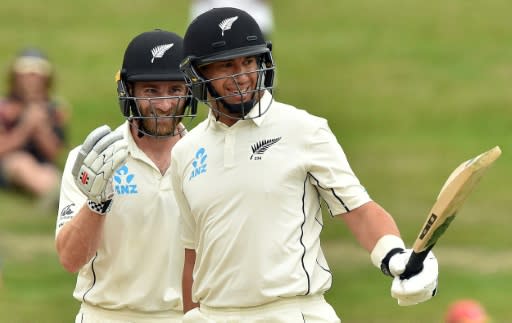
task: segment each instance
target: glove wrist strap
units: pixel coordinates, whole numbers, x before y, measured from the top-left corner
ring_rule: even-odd
[[[384,258],[392,249],[399,248],[405,249],[405,245],[402,239],[398,236],[389,234],[383,236],[378,240],[370,254],[371,260],[374,265],[379,269]]]
[[[389,262],[392,257],[396,254],[399,253],[404,252],[404,249],[402,248],[395,248],[391,250],[390,250],[382,260],[380,267],[381,271],[386,275],[392,277],[394,277],[392,273],[390,272],[389,267]]]
[[[103,216],[107,214],[110,210],[112,205],[112,200],[110,199],[103,202],[95,202],[91,200],[87,200],[87,204],[90,210],[98,214]]]

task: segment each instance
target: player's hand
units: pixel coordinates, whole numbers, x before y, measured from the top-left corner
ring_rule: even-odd
[[[423,269],[415,275],[407,279],[400,279],[400,276],[404,271],[412,251],[411,249],[406,249],[404,252],[398,253],[391,257],[388,263],[389,271],[393,276],[394,278],[392,283],[391,292],[392,297],[397,299],[400,306],[407,306],[417,304],[428,300],[436,294],[438,279],[438,262],[432,251],[429,252],[423,263]]]
[[[115,170],[119,168],[125,161],[128,155],[127,148],[127,142],[123,138],[122,133],[115,133],[111,131],[110,127],[104,125],[92,131],[87,137],[81,147],[73,166],[72,173],[76,184],[81,191],[87,196],[88,200],[87,204],[92,211],[101,214],[106,214],[110,208],[113,195],[112,180],[112,176]]]

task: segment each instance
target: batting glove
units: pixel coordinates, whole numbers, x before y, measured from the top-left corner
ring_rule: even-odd
[[[405,306],[413,305],[424,302],[432,298],[436,293],[438,281],[438,262],[431,250],[423,262],[423,269],[415,275],[407,279],[401,279],[400,276],[404,271],[412,251],[410,248],[399,252],[391,252],[390,257],[385,257],[382,266],[384,272],[386,273],[386,269],[389,274],[394,277],[391,288],[391,293],[392,297],[398,300],[398,305]]]
[[[123,138],[122,134],[113,132],[106,124],[97,128],[90,133],[83,143],[73,166],[72,172],[76,185],[88,198],[87,205],[92,211],[102,215],[106,214],[111,208],[113,193],[112,180],[112,176],[115,170],[119,168],[125,161],[128,155],[127,148],[127,142]]]

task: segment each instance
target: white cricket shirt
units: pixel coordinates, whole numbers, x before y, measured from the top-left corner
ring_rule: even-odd
[[[102,240],[96,255],[79,271],[74,296],[79,301],[106,309],[125,309],[144,312],[166,311],[170,310],[182,311],[181,281],[182,277],[184,251],[179,235],[179,214],[172,190],[169,170],[162,176],[158,168],[136,145],[131,135],[128,121],[114,131],[121,131],[128,142],[129,156],[125,164],[114,173],[113,182],[115,194],[111,211],[107,214]],[[71,171],[79,146],[70,152],[64,169],[56,230],[56,236],[64,224],[73,218],[85,202],[86,198],[75,185]]]
[[[172,179],[183,222],[182,235],[185,248],[195,249],[197,254],[194,272],[193,299],[211,307],[244,307],[260,305],[284,297],[322,293],[331,287],[331,273],[321,248],[319,237],[323,224],[320,204],[321,198],[325,201],[332,215],[341,214],[369,202],[370,198],[351,169],[344,153],[325,120],[291,106],[274,101],[268,112],[259,118],[240,121],[230,127],[216,121],[212,115],[193,129],[174,147],[171,165]],[[268,91],[261,100],[263,110],[273,99]],[[257,105],[250,113],[256,112]]]

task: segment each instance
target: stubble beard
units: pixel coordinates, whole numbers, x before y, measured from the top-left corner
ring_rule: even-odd
[[[159,136],[170,136],[174,135],[175,130],[176,126],[176,120],[172,118],[168,117],[169,118],[163,118],[157,119],[151,118],[147,119],[143,119],[142,123],[143,129],[147,132],[152,135]]]

